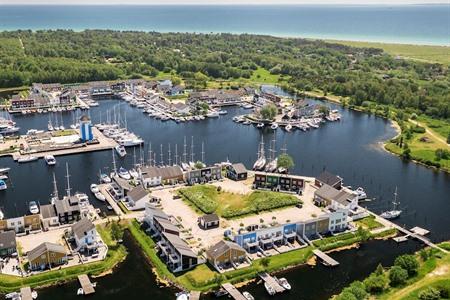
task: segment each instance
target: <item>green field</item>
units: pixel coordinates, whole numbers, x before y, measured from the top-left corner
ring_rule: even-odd
[[[231,218],[260,212],[298,204],[300,200],[294,196],[286,194],[267,191],[255,191],[246,195],[231,193],[217,190],[217,187],[209,185],[198,185],[181,189],[179,192],[184,199],[195,206],[199,210],[203,213],[215,213],[225,218]]]
[[[369,216],[364,218],[356,221],[355,223],[359,226],[361,226],[365,229],[367,229],[371,230],[383,227],[383,225],[377,221],[375,220],[375,216],[371,215]]]
[[[327,40],[328,42],[335,43],[343,44],[348,46],[357,47],[364,47],[381,48],[386,52],[394,56],[401,56],[399,57],[429,62],[446,64],[450,64],[450,47],[442,46],[413,45],[407,44],[383,43],[370,42],[350,41],[331,40]]]

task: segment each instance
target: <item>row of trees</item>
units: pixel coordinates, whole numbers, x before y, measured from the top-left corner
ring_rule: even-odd
[[[69,30],[43,31],[16,31],[0,33],[0,87],[10,87],[30,84],[34,82],[70,82],[154,76],[160,72],[173,73],[187,80],[188,84],[198,87],[205,87],[205,79],[229,79],[250,78],[255,70],[262,68],[283,76],[290,87],[303,91],[319,89],[327,93],[350,97],[350,104],[360,105],[365,101],[391,105],[400,108],[407,108],[439,118],[450,118],[449,74],[446,66],[413,61],[400,60],[384,53],[380,49],[354,48],[336,44],[300,39],[291,39],[252,35],[169,33],[92,30],[77,32]]]

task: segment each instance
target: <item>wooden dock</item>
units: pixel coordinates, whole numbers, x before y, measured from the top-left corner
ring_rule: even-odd
[[[199,300],[200,298],[201,293],[198,291],[191,291],[190,293],[189,300]]]
[[[393,240],[398,243],[404,242],[408,241],[408,235],[403,235],[405,236],[394,237]]]
[[[339,262],[338,262],[332,258],[331,257],[320,250],[318,249],[313,250],[313,252],[316,256],[322,260],[325,265],[333,267],[339,265]]]
[[[124,214],[124,213],[117,203],[112,197],[107,190],[109,184],[100,184],[99,187],[100,192],[105,196],[106,200],[106,202],[110,205],[117,216],[123,216]]]
[[[267,273],[262,273],[258,275],[261,276],[259,277],[274,289],[276,293],[281,293],[285,291],[285,289],[279,284],[276,279]]]
[[[85,295],[89,295],[95,293],[95,290],[89,278],[86,274],[82,274],[84,275],[79,275],[78,278],[79,281],[82,289],[83,289],[83,294]]]
[[[20,289],[20,299],[23,300],[32,300],[32,292],[30,287],[24,287]]]
[[[222,288],[226,290],[231,297],[236,300],[246,300],[246,298],[242,295],[240,291],[235,288],[234,285],[233,285],[229,283],[224,283],[223,285],[222,283]]]

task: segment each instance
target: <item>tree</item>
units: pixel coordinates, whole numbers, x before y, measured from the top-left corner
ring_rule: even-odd
[[[418,295],[418,298],[421,300],[437,300],[441,299],[440,291],[432,287],[430,287],[425,290],[421,291]]]
[[[376,267],[375,274],[378,275],[383,275],[384,271],[384,269],[382,265],[380,264],[382,263],[378,264],[377,269]]]
[[[416,274],[419,266],[419,264],[415,256],[413,255],[406,254],[400,256],[395,259],[394,265],[402,268],[406,270],[409,276],[412,276]]]
[[[360,300],[354,296],[356,295],[354,295],[350,292],[346,290],[345,290],[334,299],[339,300]]]
[[[364,284],[368,292],[373,294],[377,293],[381,293],[386,288],[387,284],[387,280],[386,276],[382,275],[379,275],[373,274],[364,280]]]
[[[394,287],[405,283],[408,278],[408,272],[404,269],[399,266],[394,266],[390,269],[389,274],[390,285]]]
[[[273,104],[268,104],[261,108],[260,113],[262,119],[267,120],[273,120],[277,114],[278,112],[278,111],[277,107]]]
[[[115,221],[114,220],[111,224],[111,236],[113,240],[117,241],[121,239],[122,239],[123,235],[123,228]]]
[[[356,300],[363,300],[367,298],[368,294],[365,289],[365,285],[361,282],[359,281],[355,281],[348,287],[343,290],[343,293],[350,293],[354,296]]]
[[[288,170],[294,167],[295,164],[294,163],[293,159],[290,155],[286,154],[282,154],[278,156],[277,163],[277,167],[280,168],[284,168],[287,170]]]
[[[358,227],[357,232],[358,236],[360,237],[361,241],[365,242],[366,241],[370,238],[370,234],[367,230],[363,229],[360,225],[360,227]]]

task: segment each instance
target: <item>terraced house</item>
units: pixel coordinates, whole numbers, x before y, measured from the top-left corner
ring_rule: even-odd
[[[34,271],[39,270],[43,270],[48,268],[52,268],[63,264],[67,262],[67,256],[65,247],[61,245],[47,242],[44,242],[32,250],[28,252],[27,256],[29,264],[29,269]]]

